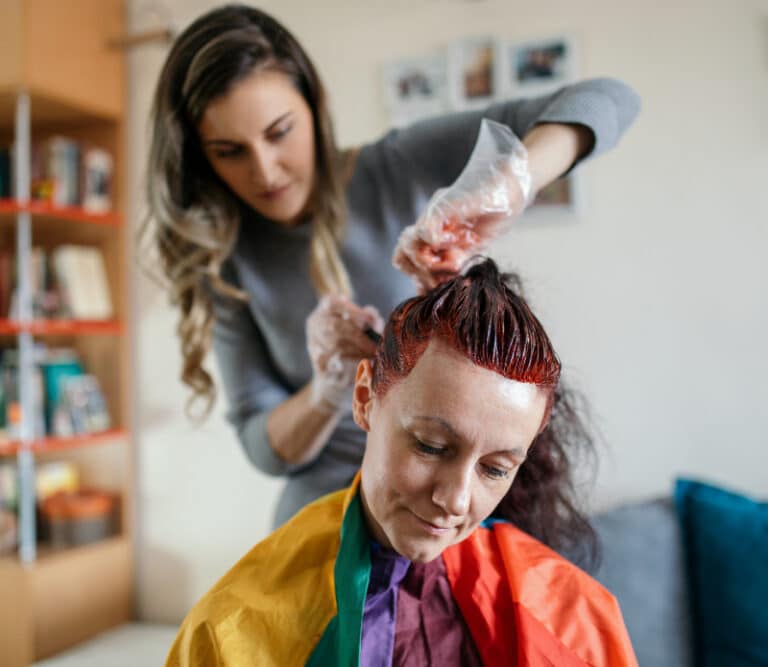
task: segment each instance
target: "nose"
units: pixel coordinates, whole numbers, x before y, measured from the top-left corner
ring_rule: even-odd
[[[251,148],[251,159],[250,163],[251,179],[259,189],[266,190],[278,185],[277,178],[277,161],[275,152],[268,147],[258,145]]]
[[[432,499],[433,503],[449,514],[456,516],[463,516],[467,514],[470,508],[471,492],[471,485],[473,470],[471,465],[459,462],[450,462],[438,477],[433,488]]]

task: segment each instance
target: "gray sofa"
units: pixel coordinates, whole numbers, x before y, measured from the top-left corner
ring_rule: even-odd
[[[686,574],[680,529],[672,500],[665,499],[627,505],[593,517],[593,523],[601,543],[602,562],[593,575],[618,598],[640,667],[693,667],[692,638],[689,615]]]

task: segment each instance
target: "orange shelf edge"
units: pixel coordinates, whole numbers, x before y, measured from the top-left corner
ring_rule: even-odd
[[[29,444],[29,450],[36,453],[73,449],[86,446],[93,446],[102,444],[111,440],[128,437],[129,430],[120,428],[93,433],[82,434],[69,437],[59,437],[51,436],[32,440]],[[13,456],[23,448],[20,440],[9,440],[0,443],[0,456]]]
[[[16,320],[0,319],[0,335],[15,335],[21,333],[28,333],[39,336],[48,335],[121,335],[125,332],[122,320],[34,320],[23,322]]]
[[[62,207],[39,201],[32,201],[23,204],[13,199],[0,199],[0,214],[12,215],[22,212],[28,212],[32,215],[44,216],[62,220],[110,226],[122,226],[123,216],[116,212],[100,213],[94,213],[80,207]]]

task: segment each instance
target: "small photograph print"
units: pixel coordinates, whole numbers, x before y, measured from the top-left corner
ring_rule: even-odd
[[[405,125],[428,117],[442,114],[447,110],[446,89],[446,60],[444,56],[432,56],[423,58],[396,61],[384,67],[384,77],[385,93],[393,124],[399,126]]]
[[[497,95],[498,68],[497,64],[498,42],[492,38],[477,38],[463,40],[454,44],[451,48],[450,54],[449,75],[453,107],[460,109],[475,108],[487,105],[495,99]]]
[[[540,190],[530,207],[536,209],[545,210],[564,209],[575,210],[577,197],[575,180],[573,176],[569,176],[556,180]]]
[[[507,64],[510,78],[510,88],[520,91],[529,91],[533,90],[542,91],[554,89],[574,79],[574,49],[572,41],[564,38],[555,38],[541,41],[510,45],[507,50],[508,58]]]

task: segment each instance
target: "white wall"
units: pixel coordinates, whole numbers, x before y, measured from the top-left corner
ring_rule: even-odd
[[[693,0],[659,3],[618,3],[611,0],[570,1],[350,0],[325,1],[269,0],[261,4],[292,28],[314,58],[332,93],[338,135],[344,145],[376,138],[388,126],[380,91],[379,66],[392,58],[423,54],[462,36],[489,34],[533,38],[566,31],[580,40],[582,76],[615,75],[634,85],[645,100],[642,115],[618,150],[584,167],[580,177],[586,202],[578,219],[551,216],[518,225],[495,253],[526,276],[532,298],[554,338],[571,376],[590,398],[606,443],[594,496],[595,507],[669,492],[676,473],[698,475],[756,494],[768,495],[768,363],[767,359],[768,209],[768,1]],[[176,620],[248,547],[266,534],[278,484],[249,467],[219,409],[203,429],[195,429],[184,419],[174,315],[158,290],[138,278],[140,450],[138,472],[140,546],[140,610],[148,620]],[[151,94],[166,48],[147,45],[136,49],[131,59],[131,175],[137,192],[134,220],[141,209],[139,188],[147,146],[145,127]],[[167,0],[176,21],[183,26],[214,2]],[[149,19],[142,0],[129,1],[134,26],[143,27]]]

